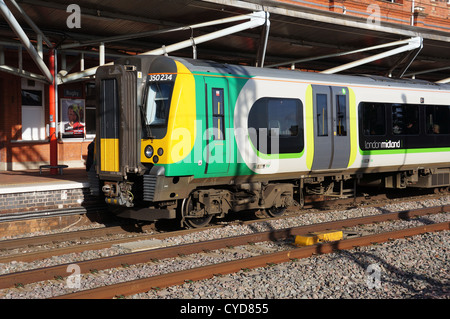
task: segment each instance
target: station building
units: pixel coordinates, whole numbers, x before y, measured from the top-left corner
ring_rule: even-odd
[[[50,164],[50,157],[49,128],[50,124],[49,99],[49,85],[40,81],[7,73],[0,73],[0,171],[37,169],[42,165]],[[58,163],[74,167],[83,167],[87,156],[87,146],[95,138],[95,91],[93,81],[82,81],[58,87],[57,94],[59,105],[58,115],[57,145]],[[69,119],[69,112],[78,119],[83,128],[74,134],[73,130],[68,129]],[[7,65],[14,65],[17,54],[14,50],[5,50],[5,60]],[[40,72],[29,58],[23,59],[23,68],[34,73]],[[44,60],[49,58],[44,55]]]
[[[91,0],[77,1],[75,7],[62,0],[43,1],[37,0],[0,0],[1,15],[0,24],[0,171],[35,169],[55,161],[51,152],[56,152],[56,163],[80,168],[84,167],[87,155],[87,146],[95,139],[96,125],[95,83],[92,72],[83,75],[83,71],[128,55],[140,54],[186,40],[192,41],[188,47],[167,54],[213,60],[220,62],[318,72],[384,52],[381,46],[418,37],[422,40],[420,47],[405,51],[399,55],[390,55],[341,71],[346,74],[366,74],[410,77],[431,81],[450,81],[450,0],[300,0],[238,1],[230,0],[160,1],[103,1]],[[200,28],[196,24],[249,14],[257,11],[268,12],[268,21],[263,26],[233,33],[199,44],[196,39],[229,27],[213,23]],[[56,85],[54,110],[50,105],[52,86],[41,65],[50,69],[52,56],[56,62],[54,77]],[[374,46],[375,53],[361,51]],[[397,73],[396,67],[403,64],[402,72]],[[35,49],[27,48],[27,39]],[[69,81],[70,73],[78,76]],[[176,29],[173,33],[160,31]]]

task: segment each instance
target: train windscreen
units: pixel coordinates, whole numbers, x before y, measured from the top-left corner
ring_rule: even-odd
[[[144,112],[145,112],[144,117],[147,134],[147,137],[158,138],[158,139],[162,138],[166,135],[172,94],[174,86],[174,82],[170,81],[163,82],[161,81],[148,81],[146,100]]]

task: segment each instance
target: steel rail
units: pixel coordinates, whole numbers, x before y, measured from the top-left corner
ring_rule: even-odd
[[[96,250],[108,248],[118,244],[150,239],[163,239],[168,237],[179,236],[199,231],[195,229],[188,229],[167,233],[145,234],[138,234],[133,237],[103,240],[94,243],[80,244],[66,247],[49,249],[23,253],[0,256],[0,263],[5,263],[13,261],[28,262],[71,253],[80,253],[89,250]],[[29,240],[16,242],[7,243],[8,249],[23,247],[31,244],[36,245],[48,244],[65,241],[82,239],[94,236],[105,236],[119,234],[129,234],[132,229],[125,229],[126,225],[125,227],[121,226],[117,226],[97,229],[83,230],[75,232],[38,236],[44,238],[38,238],[38,243],[33,242],[31,238],[25,238]],[[223,226],[212,226],[207,229],[221,227]],[[2,245],[0,242],[0,249],[3,249]]]
[[[450,211],[450,205],[444,205],[442,206],[432,207],[398,212],[361,217],[317,224],[270,231],[252,234],[188,244],[167,247],[151,250],[83,261],[75,263],[80,267],[80,274],[87,273],[93,270],[99,270],[120,267],[125,264],[129,265],[148,262],[157,259],[169,258],[206,251],[224,248],[228,246],[236,246],[243,245],[253,242],[274,241],[283,239],[293,236],[331,229],[338,229],[360,225],[399,219],[409,219],[415,216],[422,216],[428,214],[435,214]],[[7,274],[0,276],[0,289],[12,287],[17,284],[26,284],[56,278],[66,277],[70,274],[67,270],[69,265],[74,263],[68,263],[60,265]]]
[[[446,230],[450,230],[450,222],[440,223],[378,234],[370,235],[366,236],[310,246],[253,257],[201,267],[171,273],[117,284],[76,292],[71,294],[54,297],[53,299],[110,299],[119,296],[125,296],[145,292],[155,288],[162,288],[182,284],[189,281],[195,281],[212,278],[217,275],[224,275],[237,272],[244,269],[250,269],[262,267],[273,264],[282,263],[309,257],[315,254],[324,254],[344,250],[352,249],[359,246],[366,246],[387,241],[425,233]]]

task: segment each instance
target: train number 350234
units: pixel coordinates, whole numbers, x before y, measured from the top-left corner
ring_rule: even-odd
[[[162,81],[172,81],[173,79],[173,74],[150,74],[149,77],[149,81],[153,82]]]

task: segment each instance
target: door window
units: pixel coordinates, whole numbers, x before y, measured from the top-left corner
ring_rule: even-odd
[[[336,120],[335,118],[336,124],[336,135],[339,136],[347,136],[347,116],[346,112],[347,106],[347,100],[345,95],[336,95]]]
[[[316,95],[317,115],[317,135],[320,136],[328,136],[328,116],[327,95],[325,94],[318,94]]]
[[[212,98],[213,106],[212,104],[213,112],[213,140],[224,140],[225,138],[224,134],[225,129],[224,120],[224,89],[220,88],[212,88]]]

